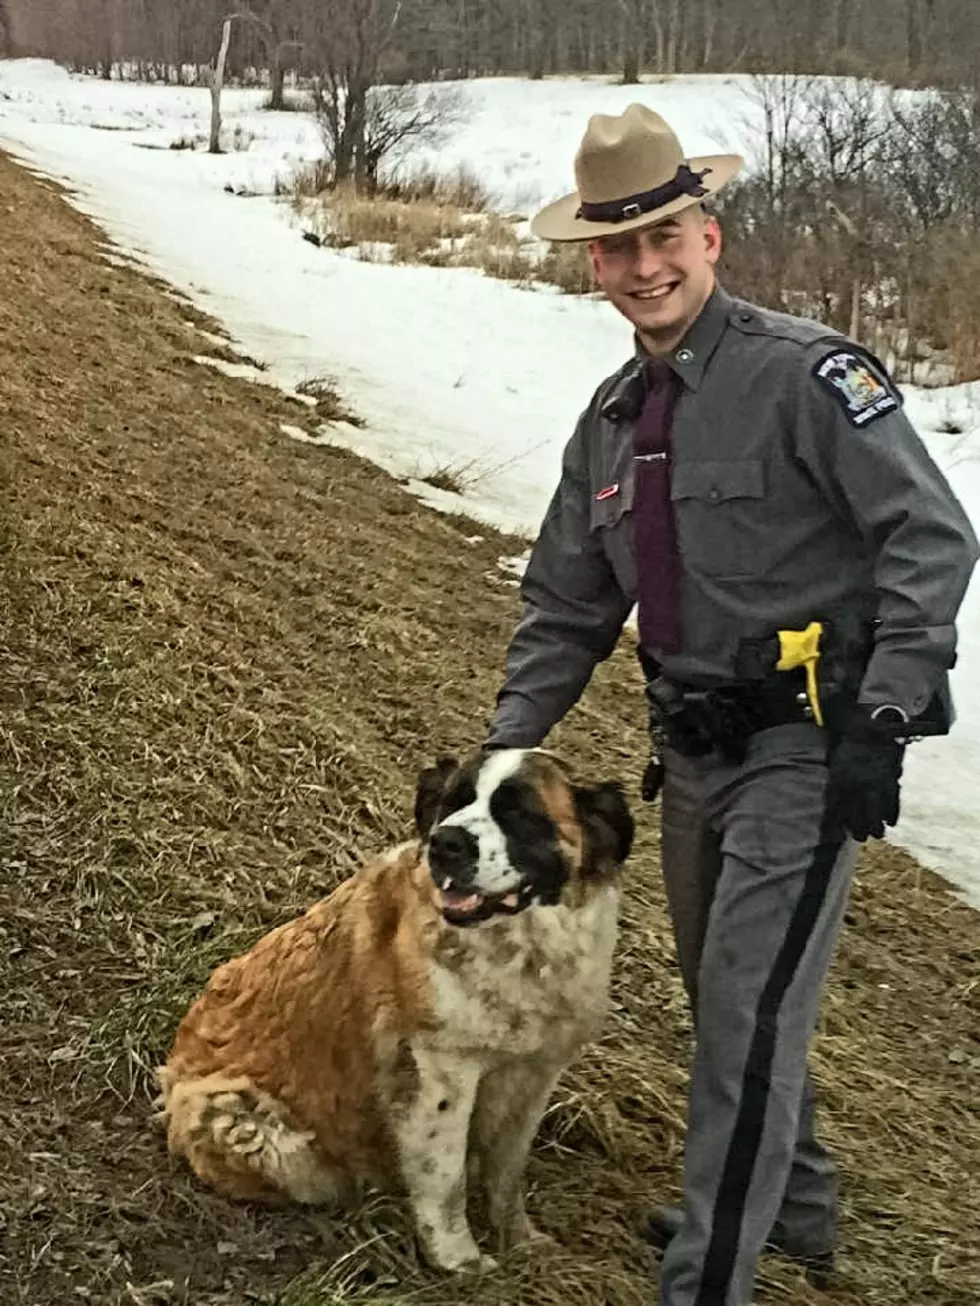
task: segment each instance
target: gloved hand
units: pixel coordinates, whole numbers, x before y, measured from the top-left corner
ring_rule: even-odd
[[[644,802],[653,803],[661,792],[665,776],[664,764],[658,755],[654,754],[647,763],[641,779],[641,796]]]
[[[895,737],[901,722],[872,719],[868,709],[857,707],[851,713],[843,731],[831,749],[828,758],[829,777],[826,801],[828,808],[835,810],[846,831],[859,842],[884,836],[886,826],[894,826],[899,818],[901,776],[905,745],[904,740]]]

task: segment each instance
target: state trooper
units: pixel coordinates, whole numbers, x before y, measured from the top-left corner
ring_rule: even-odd
[[[592,116],[575,159],[577,191],[538,213],[532,229],[548,241],[588,241],[596,283],[635,330],[635,354],[597,389],[565,449],[562,472],[522,580],[523,616],[511,643],[487,748],[537,746],[580,697],[597,663],[611,654],[635,602],[654,744],[644,796],[662,796],[662,872],[696,1034],[685,1149],[683,1209],[661,1208],[651,1217],[648,1237],[662,1248],[661,1306],[742,1306],[750,1301],[758,1256],[766,1245],[797,1258],[813,1283],[826,1283],[834,1265],[838,1182],[833,1161],[816,1138],[807,1051],[845,906],[858,843],[897,821],[903,748],[912,737],[949,728],[948,672],[955,660],[955,619],[979,551],[970,522],[903,413],[901,396],[877,358],[828,327],[733,299],[715,282],[722,232],[701,203],[739,172],[743,160],[731,154],[686,160],[676,136],[661,116],[635,103],[619,116]]]

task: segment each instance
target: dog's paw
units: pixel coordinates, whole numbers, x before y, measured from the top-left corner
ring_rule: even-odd
[[[537,1228],[530,1220],[525,1220],[524,1226],[519,1239],[519,1244],[536,1244],[540,1246],[556,1246],[557,1242],[554,1237]]]
[[[474,1273],[490,1273],[498,1269],[498,1262],[494,1257],[481,1253],[475,1262],[470,1262],[462,1267],[463,1272]]]
[[[525,1214],[497,1225],[496,1240],[497,1250],[503,1252],[524,1246],[544,1247],[557,1245],[555,1239],[537,1228]]]
[[[437,1269],[453,1274],[480,1274],[492,1272],[498,1268],[498,1262],[492,1257],[475,1250],[475,1253],[467,1253],[456,1256],[443,1256],[437,1262],[433,1257],[433,1263]]]

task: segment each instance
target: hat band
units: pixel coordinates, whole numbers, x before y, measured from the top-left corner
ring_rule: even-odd
[[[582,202],[575,216],[589,222],[616,223],[639,217],[662,207],[685,195],[699,197],[708,193],[708,188],[702,185],[702,178],[713,170],[709,167],[695,173],[687,164],[682,164],[673,178],[661,186],[617,200],[593,203]]]

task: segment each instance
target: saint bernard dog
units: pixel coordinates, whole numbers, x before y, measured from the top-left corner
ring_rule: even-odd
[[[337,1204],[353,1201],[366,1185],[397,1184],[408,1197],[423,1252],[433,1266],[449,1271],[490,1267],[467,1223],[467,1196],[480,1200],[497,1251],[538,1236],[523,1210],[526,1159],[557,1078],[599,1029],[606,1010],[617,924],[618,874],[632,844],[633,820],[618,783],[577,785],[556,756],[538,749],[483,751],[461,764],[446,758],[420,776],[414,809],[419,838],[368,863],[303,916],[270,932],[247,953],[218,968],[178,1028],[169,1059],[159,1073],[169,1149],[216,1189],[240,1199]]]

